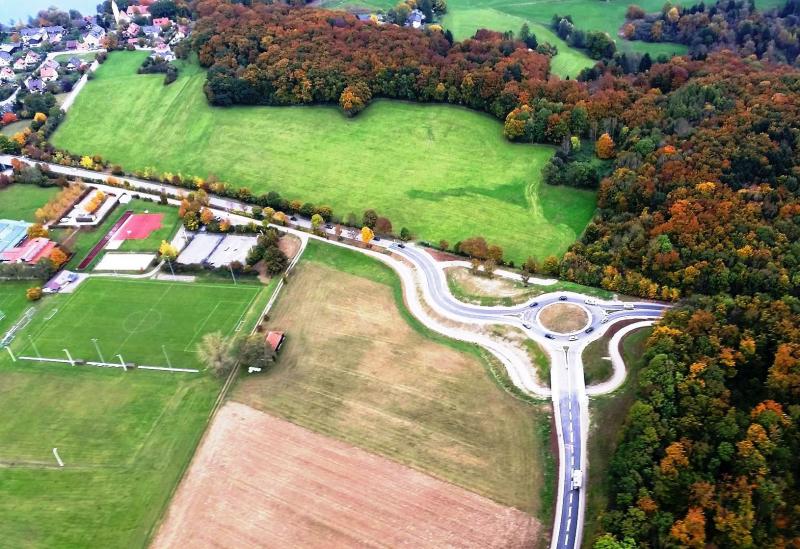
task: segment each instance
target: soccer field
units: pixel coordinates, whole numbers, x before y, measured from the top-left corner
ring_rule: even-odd
[[[222,384],[208,374],[154,372],[21,361],[14,363],[4,351],[0,356],[0,498],[0,544],[4,547],[145,547],[200,437]],[[193,348],[203,334],[217,330],[230,335],[244,318],[242,333],[249,332],[274,285],[187,284],[119,279],[91,278],[74,293],[51,296],[39,303],[33,320],[11,345],[18,352],[32,353],[34,346],[44,355],[65,359],[64,348],[69,348],[76,358],[98,359],[91,338],[95,336],[105,358],[112,361],[118,352],[129,362],[165,365],[163,344],[174,367],[200,367]],[[17,312],[25,308],[23,283],[6,293],[0,284],[0,305]],[[58,468],[52,449],[56,447],[65,467]]]
[[[368,207],[389,218],[397,232],[404,226],[422,240],[456,242],[478,234],[505,248],[507,258],[519,262],[529,256],[561,255],[581,233],[595,212],[595,193],[566,187],[548,187],[542,182],[541,169],[553,153],[553,147],[508,143],[502,135],[502,124],[493,117],[456,106],[379,100],[354,119],[348,119],[334,106],[217,108],[208,105],[202,90],[206,76],[197,64],[181,63],[179,80],[165,87],[162,76],[135,73],[147,52],[113,52],[82,92],[53,138],[54,145],[81,154],[97,154],[132,171],[153,167],[158,171],[205,177],[212,174],[234,186],[247,186],[255,195],[277,190],[284,198],[329,205],[343,218],[352,211],[359,218]]]
[[[51,305],[44,307],[32,322],[23,341],[14,346],[19,355],[66,359],[66,348],[76,360],[101,360],[91,339],[95,339],[106,362],[118,362],[120,354],[126,362],[152,366],[167,366],[167,355],[173,367],[199,368],[195,347],[204,334],[218,330],[227,335],[234,333],[261,289],[251,285],[195,284],[173,283],[144,280],[92,278],[84,282],[73,295],[62,296]]]

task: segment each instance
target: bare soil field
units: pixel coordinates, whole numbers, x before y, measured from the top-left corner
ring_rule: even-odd
[[[581,307],[577,305],[569,303],[554,303],[543,308],[539,314],[539,320],[544,327],[552,331],[560,333],[570,333],[578,331],[585,327],[589,319],[585,310]]]
[[[499,276],[491,278],[484,276],[473,275],[469,270],[461,267],[455,267],[446,269],[446,274],[459,284],[468,293],[488,297],[519,297],[521,302],[535,291],[531,288],[526,288],[508,279]]]
[[[535,518],[414,470],[238,403],[228,403],[219,411],[173,501],[154,542],[154,548],[193,547],[239,548],[244,547],[433,547],[518,548],[536,545],[540,530]]]
[[[398,310],[391,285],[338,270],[318,261],[302,260],[270,314],[266,329],[286,332],[287,338],[276,363],[263,373],[242,378],[232,390],[231,399],[388,458],[501,503],[537,515],[541,510],[544,451],[539,433],[547,410],[521,402],[503,391],[492,380],[485,364],[475,355],[455,348],[412,324]],[[391,277],[371,261],[359,258],[374,273]]]

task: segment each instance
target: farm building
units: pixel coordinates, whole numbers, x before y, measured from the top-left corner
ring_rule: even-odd
[[[277,354],[285,340],[286,336],[285,336],[284,332],[275,331],[271,331],[267,333],[265,339],[266,345],[270,347],[275,354]]]

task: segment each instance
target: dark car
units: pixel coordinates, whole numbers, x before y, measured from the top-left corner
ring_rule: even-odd
[[[290,220],[293,221],[297,221],[297,217],[293,215],[291,217],[290,215]]]
[[[593,326],[588,328],[584,332],[588,334],[593,332],[594,330]]]
[[[334,226],[330,223],[326,223],[325,227],[328,229],[332,229],[333,227]]]
[[[399,248],[404,249],[405,249],[405,244],[401,243],[399,243],[398,246]]]
[[[375,241],[379,241],[381,240],[380,237],[376,236],[375,235],[373,240]]]
[[[559,299],[561,301],[566,301],[568,299],[567,296],[560,296]]]
[[[529,305],[530,309],[531,308],[537,307],[539,304],[538,302],[534,302]]]
[[[551,334],[545,334],[545,338],[550,339],[555,339],[555,336]]]
[[[526,329],[531,329],[531,326],[529,324],[525,323],[523,323],[523,327]]]

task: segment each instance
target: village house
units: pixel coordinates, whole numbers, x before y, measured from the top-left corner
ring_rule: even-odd
[[[53,59],[48,59],[43,62],[41,66],[42,68],[47,67],[54,68],[52,69],[57,69],[61,66],[58,62]]]
[[[9,67],[12,65],[13,61],[11,54],[4,52],[0,51],[0,68],[5,67]]]
[[[20,57],[15,61],[13,65],[13,69],[16,71],[24,71],[27,69],[27,65],[24,57]]]
[[[62,40],[65,30],[62,26],[53,26],[34,28],[27,27],[20,30],[19,32],[22,42],[27,45],[31,45],[38,44],[42,42],[58,43]]]
[[[77,50],[78,48],[78,42],[75,40],[68,40],[65,44],[66,50],[71,51]]]
[[[43,82],[51,82],[57,80],[59,75],[56,69],[52,67],[48,66],[44,67],[44,65],[40,70],[40,77]]]
[[[159,43],[154,49],[150,57],[153,58],[160,58],[168,62],[174,61],[176,57],[169,46],[163,43]]]
[[[68,62],[66,66],[67,70],[72,71],[78,70],[85,66],[87,63],[75,55],[68,60]]]
[[[9,54],[13,54],[16,51],[21,48],[21,42],[15,42],[11,43],[0,44],[0,52],[4,52]]]
[[[142,27],[142,32],[150,38],[154,38],[159,36],[161,32],[161,28],[157,26],[153,25],[147,25]]]
[[[33,78],[28,78],[25,82],[25,86],[27,90],[31,93],[43,93],[46,89],[46,85],[42,80]]]
[[[426,17],[420,10],[414,8],[410,13],[406,21],[405,26],[410,27],[417,29],[421,28]]]
[[[95,34],[90,32],[86,34],[83,38],[83,44],[85,48],[90,49],[94,49],[99,47],[101,43],[101,37],[99,37]]]
[[[138,15],[146,18],[150,18],[151,14],[149,12],[149,8],[146,6],[142,6],[132,5],[128,7],[126,13],[129,18],[132,18]]]
[[[13,82],[16,78],[14,71],[9,67],[3,67],[0,71],[0,82]]]
[[[35,52],[29,51],[25,54],[24,60],[26,67],[30,67],[35,65],[39,63],[41,56]]]
[[[159,27],[167,27],[171,26],[171,22],[169,18],[164,17],[162,18],[155,18],[152,20],[152,24]]]
[[[131,23],[125,32],[125,35],[131,38],[134,38],[138,36],[141,29],[141,27],[135,23]]]

